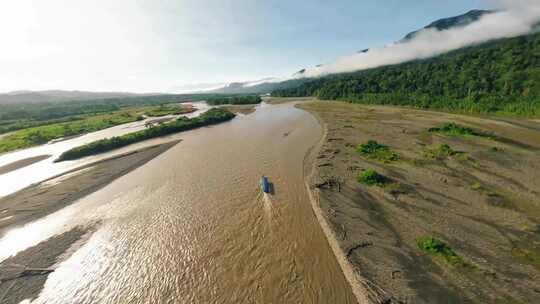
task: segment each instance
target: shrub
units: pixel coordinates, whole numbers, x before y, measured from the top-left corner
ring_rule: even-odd
[[[370,139],[367,143],[358,145],[356,149],[358,153],[365,157],[376,160],[384,162],[389,162],[398,160],[399,156],[395,153],[391,151],[389,147],[378,143],[379,142]]]
[[[445,135],[458,136],[482,136],[482,134],[476,131],[471,128],[459,125],[451,122],[452,123],[446,123],[439,127],[431,128],[430,127],[429,132],[445,134]]]
[[[61,154],[55,162],[78,159],[87,156],[109,151],[126,146],[133,143],[161,136],[189,130],[230,120],[236,115],[224,109],[217,108],[213,108],[197,117],[193,118],[188,118],[182,117],[170,123],[163,124],[155,127],[115,137],[95,141],[82,146],[76,147]]]
[[[435,238],[431,236],[424,236],[417,239],[417,246],[423,251],[429,254],[438,256],[442,258],[447,262],[455,266],[461,266],[473,270],[477,267],[466,262],[448,245],[442,241]]]
[[[380,174],[374,170],[370,169],[369,169],[361,173],[357,178],[358,182],[365,184],[369,186],[377,186],[382,187],[386,185],[389,181],[389,179],[383,175]]]

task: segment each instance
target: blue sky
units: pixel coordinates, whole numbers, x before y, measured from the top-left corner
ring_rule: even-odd
[[[488,0],[386,0],[344,0],[340,1],[304,0],[265,0],[183,0],[145,1],[123,0],[112,1],[54,0],[43,1],[31,0],[7,0],[0,3],[0,34],[4,40],[0,55],[0,91],[27,89],[60,89],[144,91],[166,91],[172,88],[189,84],[254,80],[270,76],[285,77],[302,68],[331,61],[337,57],[370,47],[381,46],[399,39],[404,35],[439,18],[457,15],[472,9],[491,7]]]

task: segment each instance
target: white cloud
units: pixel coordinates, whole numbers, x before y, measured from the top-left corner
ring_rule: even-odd
[[[416,59],[422,59],[432,57],[449,51],[499,38],[519,36],[531,31],[534,24],[540,21],[540,0],[497,0],[496,5],[503,10],[496,13],[485,15],[478,21],[464,27],[440,31],[433,29],[423,30],[409,42],[392,44],[385,47],[371,49],[365,53],[359,53],[340,58],[333,62],[320,67],[308,69],[301,77],[316,77],[331,74],[361,70],[410,61]]]

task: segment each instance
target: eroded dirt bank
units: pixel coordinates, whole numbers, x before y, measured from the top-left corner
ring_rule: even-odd
[[[310,183],[324,217],[342,250],[342,254],[357,275],[358,285],[374,303],[534,303],[540,295],[540,123],[531,120],[525,121],[490,119],[408,109],[376,106],[368,107],[344,103],[316,101],[299,106],[317,116],[326,129],[326,136],[314,161],[315,172]],[[357,145],[365,143],[369,140],[375,140],[397,155],[398,159],[385,162],[357,153]],[[490,136],[455,136],[427,131],[450,122],[472,128]],[[357,181],[357,177],[371,169],[386,177],[385,186],[368,186]],[[443,251],[421,249],[420,243],[428,237],[446,244]],[[445,144],[450,148],[452,153],[440,151]]]

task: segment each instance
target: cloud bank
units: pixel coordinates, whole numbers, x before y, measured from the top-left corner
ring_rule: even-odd
[[[388,65],[397,64],[417,59],[424,59],[439,55],[450,51],[496,39],[520,36],[531,32],[540,21],[540,0],[493,0],[492,2],[500,11],[485,15],[475,22],[463,27],[440,31],[435,29],[423,29],[412,40],[402,43],[396,43],[380,48],[373,48],[364,53],[358,53],[340,58],[335,62],[306,70],[300,77],[317,77],[332,74],[356,71]]]

